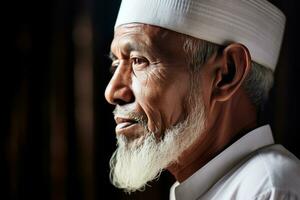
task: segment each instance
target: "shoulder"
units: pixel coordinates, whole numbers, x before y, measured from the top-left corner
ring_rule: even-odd
[[[241,199],[245,200],[260,199],[291,199],[287,197],[294,196],[300,198],[300,161],[290,152],[280,145],[272,145],[258,150],[253,153],[236,166],[233,169],[214,185],[208,193],[210,197],[215,196],[209,199],[224,199],[224,197],[228,197],[230,199]]]
[[[280,145],[273,145],[261,149],[255,152],[251,155],[239,166],[237,168],[235,172],[233,172],[233,177],[235,177],[237,182],[239,183],[239,187],[238,191],[243,197],[246,193],[247,199],[253,197],[249,199],[261,199],[258,197],[265,197],[263,199],[272,199],[270,198],[265,198],[269,195],[272,196],[298,194],[300,199],[299,187],[300,189],[300,163],[299,159],[290,152]]]
[[[242,171],[244,167],[245,172],[254,172],[248,174],[260,179],[263,178],[267,185],[271,187],[279,188],[284,189],[289,189],[294,188],[298,190],[300,187],[300,163],[299,159],[290,152],[280,145],[271,145],[271,146],[261,149],[255,152],[242,166]]]

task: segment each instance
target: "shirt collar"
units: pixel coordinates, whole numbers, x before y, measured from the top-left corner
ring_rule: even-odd
[[[254,130],[250,132],[241,138],[226,149],[204,166],[183,182],[181,183],[176,182],[172,187],[170,193],[170,200],[184,200],[189,199],[193,200],[200,196],[205,192],[234,166],[241,160],[248,155],[258,149],[268,145],[274,144],[274,140],[272,134],[271,129],[269,125],[265,125]]]

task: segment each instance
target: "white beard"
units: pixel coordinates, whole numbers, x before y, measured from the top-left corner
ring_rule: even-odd
[[[204,106],[201,98],[197,97],[197,104],[193,98],[195,106],[192,107],[192,110],[187,119],[166,130],[163,138],[159,141],[155,138],[155,134],[146,130],[144,136],[135,140],[129,144],[125,136],[118,136],[117,141],[118,147],[112,156],[110,162],[110,179],[113,185],[124,190],[129,193],[138,190],[143,190],[148,182],[153,180],[159,178],[161,172],[171,164],[175,162],[184,151],[194,143],[204,130],[205,118]]]

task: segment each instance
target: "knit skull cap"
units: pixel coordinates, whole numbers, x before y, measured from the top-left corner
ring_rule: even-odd
[[[266,0],[122,0],[115,26],[115,30],[120,25],[131,23],[140,23],[158,26],[164,28],[221,45],[227,44],[230,42],[237,42],[246,46],[249,50],[253,61],[264,66],[270,68],[273,72],[276,66],[281,46],[285,25],[285,16],[278,8]]]

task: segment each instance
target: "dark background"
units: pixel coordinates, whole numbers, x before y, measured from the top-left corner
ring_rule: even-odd
[[[26,1],[11,1],[2,7],[4,13],[2,28],[2,48],[1,77],[2,98],[1,110],[2,120],[0,140],[0,176],[1,188],[0,199],[49,199],[53,200],[78,199],[82,200],[105,199],[168,199],[169,189],[175,179],[166,171],[158,182],[154,182],[145,192],[139,192],[132,195],[126,195],[112,186],[109,182],[109,159],[115,147],[114,124],[111,112],[113,108],[104,101],[104,89],[110,77],[109,69],[110,63],[107,56],[113,35],[113,28],[120,0],[47,0],[39,1],[30,0]],[[275,84],[270,94],[271,98],[266,107],[264,118],[270,122],[277,142],[281,143],[300,158],[298,114],[299,110],[298,84],[299,69],[298,62],[299,52],[299,6],[296,0],[277,0],[273,2],[287,15],[287,25],[281,54],[275,74]]]

